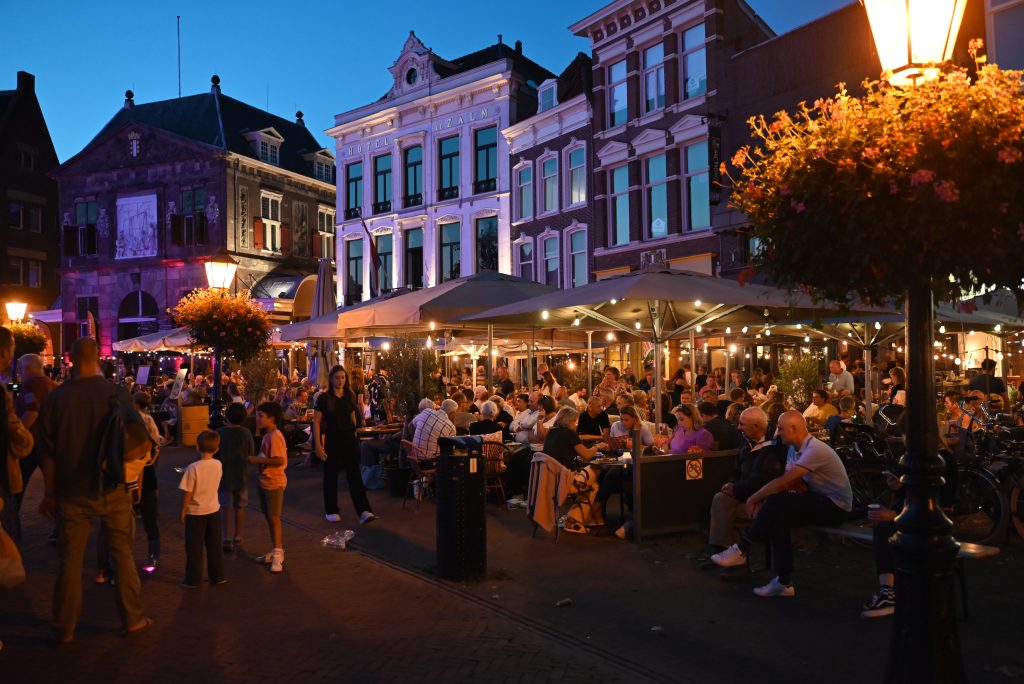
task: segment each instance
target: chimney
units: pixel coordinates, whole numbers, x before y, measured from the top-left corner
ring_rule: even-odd
[[[17,91],[25,93],[30,93],[34,92],[35,78],[33,74],[23,71],[17,71]]]
[[[498,40],[498,45],[503,44],[503,35],[501,34],[497,34]]]
[[[125,91],[125,97],[124,108],[129,109],[134,107],[134,101],[133,99],[134,95],[133,91],[129,89]]]
[[[515,43],[515,52],[516,54],[521,56],[522,54],[522,47],[523,49],[522,41],[518,40]]]
[[[300,110],[295,113],[296,120],[295,123],[305,128],[305,124],[303,118],[303,112]]]
[[[220,83],[220,79],[218,75],[214,74],[211,78],[212,87],[211,88],[211,93],[219,94],[221,92]]]

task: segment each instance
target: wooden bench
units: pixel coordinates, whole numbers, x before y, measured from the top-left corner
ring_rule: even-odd
[[[968,617],[968,600],[964,561],[968,559],[984,559],[999,555],[1001,551],[998,547],[960,541],[958,539],[959,548],[954,569],[960,583],[962,603],[965,621]],[[873,532],[871,528],[848,524],[837,527],[815,527],[811,529],[833,536],[849,539],[869,544],[873,543]]]

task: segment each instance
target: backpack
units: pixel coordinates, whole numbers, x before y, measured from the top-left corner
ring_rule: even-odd
[[[100,440],[96,456],[99,469],[99,483],[101,492],[122,485],[137,486],[142,468],[152,461],[153,449],[156,445],[151,439],[141,418],[130,403],[119,393],[111,397],[109,410],[102,426]]]

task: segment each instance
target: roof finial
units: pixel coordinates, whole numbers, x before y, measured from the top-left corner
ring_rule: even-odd
[[[295,113],[296,120],[296,124],[301,125],[299,126],[306,127],[303,119],[303,112],[300,110]]]
[[[497,34],[498,40],[498,44],[503,44],[503,34],[499,34],[501,33]]]
[[[211,78],[212,87],[210,92],[220,93],[221,89],[220,88],[220,79],[218,75],[214,74]]]
[[[125,99],[124,108],[134,108],[134,101],[133,99],[134,95],[133,91],[129,89],[125,91]]]
[[[523,46],[522,41],[518,39],[515,43],[515,52],[520,55],[522,54]]]

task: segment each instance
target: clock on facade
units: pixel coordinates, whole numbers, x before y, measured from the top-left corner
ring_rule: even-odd
[[[418,76],[417,70],[414,68],[410,68],[406,74],[406,80],[407,84],[412,85],[416,83]]]

